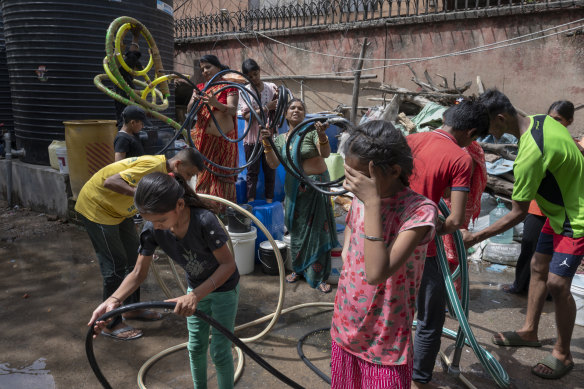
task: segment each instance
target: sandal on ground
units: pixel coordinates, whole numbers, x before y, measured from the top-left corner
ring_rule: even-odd
[[[566,375],[572,370],[574,366],[574,362],[571,362],[567,365],[563,362],[554,357],[552,354],[548,354],[545,358],[537,363],[531,370],[532,374],[545,379],[559,379]],[[540,372],[536,370],[538,365],[542,365],[548,367],[553,373],[545,374]]]
[[[523,291],[522,291],[517,288],[516,288],[514,284],[506,284],[501,287],[501,290],[509,294],[523,294]]]
[[[136,339],[142,337],[143,334],[141,330],[137,330],[130,326],[126,326],[121,328],[120,328],[109,333],[102,331],[101,334],[107,337],[110,337],[114,339],[126,341]],[[131,331],[139,331],[135,334],[130,336],[125,337],[119,336],[121,334],[126,332],[130,332]]]
[[[123,315],[124,320],[134,320],[147,322],[160,320],[164,317],[161,313],[154,311],[145,309],[143,310],[125,313]]]
[[[540,341],[533,341],[523,340],[517,332],[513,331],[501,332],[501,334],[503,337],[502,339],[498,337],[492,336],[492,342],[497,345],[503,346],[516,347],[541,347],[542,345]]]
[[[289,283],[294,283],[298,281],[301,277],[302,276],[297,273],[293,272],[286,276],[286,282]]]
[[[318,286],[318,290],[325,294],[331,292],[332,288],[331,285],[324,282],[321,282]]]

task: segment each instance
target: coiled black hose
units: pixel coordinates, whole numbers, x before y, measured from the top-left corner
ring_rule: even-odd
[[[200,311],[196,310],[194,314],[214,327],[218,330],[264,369],[289,386],[293,388],[304,389],[302,386],[279,371],[272,366],[251,349],[237,337],[211,317]],[[150,302],[142,302],[123,306],[108,312],[95,321],[104,321],[114,316],[127,312],[140,309],[144,309],[159,308],[173,310],[177,304],[172,302],[154,301]],[[87,332],[85,345],[86,353],[89,362],[94,373],[101,384],[106,389],[112,389],[112,387],[102,373],[96,360],[93,348],[93,339],[95,323],[94,321]]]
[[[187,78],[175,72],[169,72],[188,82],[199,94],[204,94],[210,88],[214,86],[221,86],[216,93],[232,88],[237,89],[241,98],[250,109],[250,115],[247,128],[241,136],[235,139],[228,137],[223,131],[217,121],[210,106],[199,99],[191,107],[181,128],[177,130],[174,136],[157,154],[161,154],[167,151],[184,130],[192,128],[194,119],[205,104],[209,110],[212,119],[222,138],[231,143],[238,143],[246,137],[251,127],[251,123],[255,120],[260,127],[276,129],[281,127],[284,121],[286,110],[291,94],[289,90],[283,86],[278,87],[278,100],[272,121],[268,123],[268,119],[263,110],[258,114],[252,107],[253,101],[261,107],[258,91],[245,74],[234,70],[229,69],[217,72],[201,91],[198,87]],[[341,118],[335,120],[322,116],[305,120],[293,129],[288,137],[286,146],[285,159],[275,147],[272,139],[268,139],[279,161],[287,172],[298,180],[307,184],[318,192],[328,196],[343,194],[348,191],[327,191],[322,188],[341,187],[344,177],[328,182],[319,182],[311,179],[304,171],[301,165],[297,166],[293,161],[292,154],[288,152],[291,142],[296,136],[300,136],[299,145],[307,134],[314,129],[314,123],[318,121],[334,122],[343,126],[350,126],[350,122]],[[229,167],[220,165],[212,161],[202,154],[205,161],[204,167],[212,174],[221,177],[232,177],[237,175],[242,171],[259,160],[264,149],[261,139],[259,137],[249,158],[244,165],[236,167]],[[250,93],[248,89],[240,84],[220,79],[227,73],[235,73],[246,79],[253,89],[254,93]],[[188,134],[187,139],[189,146],[195,147],[189,131],[184,131]],[[298,161],[300,161],[300,145],[294,150]]]
[[[325,328],[320,328],[307,333],[300,338],[297,344],[297,351],[299,356],[304,363],[314,372],[325,382],[329,385],[331,385],[331,378],[329,377],[323,372],[314,365],[305,355],[303,351],[303,345],[306,339],[311,336],[318,333],[323,332],[329,332],[331,328],[329,327],[323,327]]]

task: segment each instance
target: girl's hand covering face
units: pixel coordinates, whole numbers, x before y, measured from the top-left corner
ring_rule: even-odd
[[[345,163],[345,179],[343,185],[345,189],[353,193],[361,201],[366,204],[369,202],[377,200],[380,198],[380,189],[374,166],[373,161],[370,161],[368,166],[369,176],[358,170],[351,167]]]

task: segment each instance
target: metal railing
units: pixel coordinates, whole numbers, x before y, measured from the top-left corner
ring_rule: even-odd
[[[518,8],[539,6],[545,8],[553,3],[555,9],[559,6],[573,6],[577,0],[568,1],[532,0],[332,0],[310,1],[305,0],[300,3],[274,7],[268,7],[260,9],[242,10],[235,12],[222,12],[175,20],[175,38],[179,39],[199,37],[219,34],[229,32],[244,32],[277,30],[372,21],[386,19],[449,13],[464,11],[482,10],[508,8]]]

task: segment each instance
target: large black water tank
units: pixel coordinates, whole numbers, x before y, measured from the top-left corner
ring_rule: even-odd
[[[3,28],[2,15],[0,11],[0,123],[4,124],[0,132],[1,133],[8,130],[12,133],[12,138],[14,141],[14,126],[12,108],[12,103],[8,70],[6,56],[6,49]]]
[[[102,62],[105,55],[105,34],[110,23],[119,16],[130,16],[142,22],[152,34],[160,51],[165,70],[173,70],[173,31],[172,0],[85,0],[81,1],[67,0],[1,0],[4,19],[4,33],[6,41],[6,51],[12,94],[15,132],[26,152],[25,162],[48,165],[49,161],[47,148],[51,140],[64,140],[64,120],[115,119],[114,101],[98,90],[93,83],[94,76],[104,72]],[[144,64],[148,59],[147,44],[141,39],[141,49]],[[172,98],[168,110],[163,114],[174,118],[174,98]],[[127,34],[127,43],[131,39]]]

